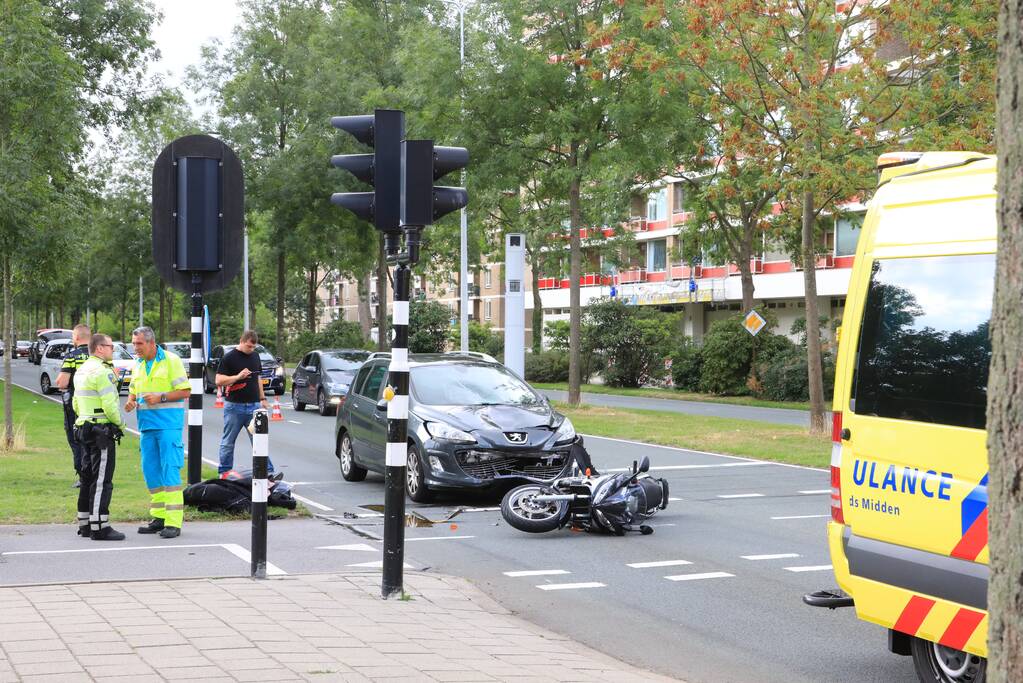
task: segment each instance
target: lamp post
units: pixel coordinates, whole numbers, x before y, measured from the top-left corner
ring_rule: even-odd
[[[468,341],[469,337],[468,324],[468,292],[469,288],[468,277],[468,266],[467,209],[463,207],[460,213],[460,323],[460,349],[461,353],[467,353],[469,349]],[[445,3],[457,9],[459,21],[460,75],[464,65],[464,14],[467,4],[466,0],[440,0]],[[461,186],[466,186],[466,176],[464,168],[461,174]]]

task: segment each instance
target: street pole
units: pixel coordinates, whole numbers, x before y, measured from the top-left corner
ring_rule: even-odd
[[[254,412],[254,433],[252,439],[252,460],[253,464],[251,506],[251,542],[250,575],[254,578],[266,579],[267,551],[267,522],[268,518],[267,505],[269,489],[268,472],[268,416],[265,409],[260,409]]]
[[[250,325],[249,277],[248,246],[248,237],[247,226],[245,226],[243,234],[243,319],[243,329],[246,330],[252,329]]]
[[[143,291],[143,279],[141,275],[139,278],[139,327],[144,326],[144,320]]]
[[[469,352],[468,307],[468,245],[467,208],[463,207],[460,213],[460,280],[462,284],[461,299],[460,334],[460,352],[465,353]],[[460,76],[463,76],[464,64],[464,4],[460,3],[457,5],[459,16],[460,55]],[[466,173],[463,168],[461,175],[461,186],[466,186]],[[464,119],[464,98],[462,104],[462,113]]]
[[[204,371],[203,342],[203,299],[200,274],[193,271],[192,278],[191,351],[189,367],[190,389],[188,416],[188,452],[187,475],[189,484],[198,483],[201,479],[202,449],[203,399],[204,392],[202,376]]]

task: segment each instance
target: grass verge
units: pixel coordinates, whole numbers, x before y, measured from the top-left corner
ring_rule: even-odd
[[[571,408],[566,403],[555,402],[556,409],[571,419],[577,432],[588,434],[774,461],[816,467],[826,467],[830,461],[831,444],[827,437],[812,437],[802,427],[761,422],[643,410],[584,405],[578,408]]]
[[[64,434],[62,409],[60,405],[17,387],[12,387],[12,401],[16,431],[24,434],[23,445],[12,452],[0,452],[0,524],[75,523],[78,489],[72,488],[75,477],[70,450]],[[149,497],[142,473],[138,437],[126,433],[116,451],[116,462],[110,513],[111,521],[115,529],[122,522],[148,519]],[[185,521],[219,521],[247,519],[249,515],[231,515],[220,513],[202,513],[186,506]],[[308,516],[308,511],[300,504],[294,512],[273,508],[272,514],[286,513],[290,516]],[[215,469],[203,465],[202,475],[204,479],[216,476]],[[0,392],[0,410],[4,404]]]
[[[584,384],[580,390],[584,393],[631,396],[639,397],[681,400],[760,407],[809,410],[809,402],[774,401],[746,396],[722,396],[661,388],[627,388],[609,387],[605,385]],[[567,391],[567,383],[544,383],[530,383],[535,389],[541,389]]]

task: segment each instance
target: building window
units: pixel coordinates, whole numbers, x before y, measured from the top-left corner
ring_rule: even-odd
[[[484,272],[484,286],[488,289],[492,287],[492,275],[491,271],[488,267]]]
[[[836,225],[835,256],[847,256],[855,254],[858,241],[862,226],[862,215],[858,215],[846,218],[838,218],[835,223]]]
[[[646,252],[647,256],[647,262],[646,266],[648,271],[664,271],[666,268],[666,240],[656,240],[648,243]]]
[[[683,183],[676,183],[672,185],[673,191],[673,203],[672,210],[674,214],[676,214],[684,212],[684,194]]]
[[[491,320],[492,316],[492,301],[488,300],[484,302],[484,316],[485,320]]]
[[[647,221],[658,221],[666,218],[667,210],[667,190],[663,188],[648,195],[647,204]]]

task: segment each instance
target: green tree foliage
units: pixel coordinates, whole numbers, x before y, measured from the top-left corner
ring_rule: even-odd
[[[445,351],[448,337],[450,312],[447,307],[436,301],[411,301],[409,309],[409,339],[408,348],[411,353],[440,353]]]
[[[616,298],[605,298],[592,301],[586,310],[585,327],[585,354],[590,357],[609,386],[638,387],[650,382],[663,380],[665,374],[664,361],[668,357],[680,331],[678,316],[626,305]]]
[[[778,354],[794,346],[785,336],[771,333],[771,329],[775,324],[772,316],[764,311],[759,311],[769,323],[755,338],[743,326],[743,314],[714,322],[704,337],[701,352],[702,365],[700,379],[700,391],[724,395],[742,395],[759,392],[759,381],[751,380],[755,348],[757,364],[770,364]]]
[[[690,337],[682,337],[675,352],[671,355],[672,361],[671,376],[675,389],[693,392],[699,391],[703,363],[701,347],[697,346]]]

